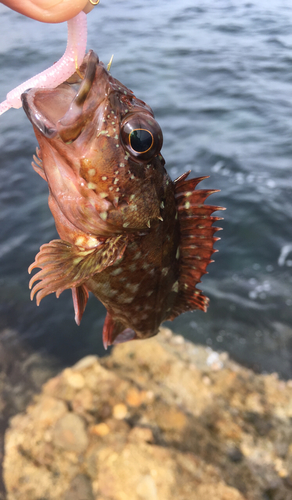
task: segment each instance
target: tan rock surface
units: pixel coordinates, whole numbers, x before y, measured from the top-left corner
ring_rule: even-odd
[[[134,341],[116,347],[108,358],[99,359],[90,355],[43,385],[43,391],[27,409],[25,414],[18,415],[12,419],[6,435],[4,474],[8,500],[173,500],[292,500],[292,383],[280,381],[273,375],[258,375],[230,361],[225,353],[219,355],[208,348],[196,346],[163,329],[158,337],[144,341]]]

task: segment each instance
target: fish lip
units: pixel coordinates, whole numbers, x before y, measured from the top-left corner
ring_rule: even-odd
[[[62,86],[69,82],[65,82],[54,89],[47,89],[37,88],[27,89],[21,96],[23,107],[28,118],[33,125],[42,135],[48,139],[52,139],[59,135],[64,143],[75,141],[81,133],[94,111],[94,106],[92,106],[92,100],[89,95],[94,82],[97,68],[100,65],[98,56],[91,49],[85,57],[81,67],[84,77],[78,81],[78,86],[69,84],[71,91],[67,95],[68,86],[65,93],[66,99],[62,102],[67,102],[67,108],[64,112],[63,116],[58,116],[58,113],[50,113],[50,107],[53,102],[49,100],[59,93],[59,97],[62,97]],[[88,105],[84,108],[84,103],[89,98]],[[47,101],[42,102],[43,96],[47,96]]]
[[[28,89],[21,95],[22,105],[24,110],[28,118],[33,125],[46,137],[50,139],[57,135],[57,130],[54,124],[38,110],[37,109],[34,103],[34,97],[35,93],[34,89]]]

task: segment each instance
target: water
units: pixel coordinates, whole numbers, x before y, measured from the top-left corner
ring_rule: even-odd
[[[233,358],[259,371],[278,371],[282,377],[292,377],[292,175],[292,8],[290,0],[253,1],[235,0],[202,0],[196,7],[193,0],[131,1],[131,10],[123,0],[105,0],[88,16],[89,30],[88,48],[93,48],[106,64],[114,53],[112,74],[130,88],[153,108],[164,133],[163,152],[171,177],[175,178],[190,168],[193,176],[210,175],[203,187],[222,189],[209,200],[228,209],[224,214],[222,240],[215,245],[220,250],[203,281],[202,288],[211,299],[208,313],[196,312],[183,315],[168,325],[187,338],[219,350],[227,350]],[[51,296],[44,299],[39,308],[29,300],[27,268],[42,244],[56,237],[53,220],[47,205],[47,185],[32,170],[30,163],[36,143],[32,129],[22,110],[12,110],[0,117],[0,207],[1,227],[0,250],[0,329],[11,326],[34,347],[58,356],[65,363],[71,363],[88,353],[102,353],[101,332],[105,311],[95,298],[91,298],[80,327],[74,324],[70,292],[64,292],[58,300]],[[25,18],[0,5],[2,25],[0,38],[1,98],[12,88],[51,64],[60,57],[66,42],[66,25],[45,25]]]

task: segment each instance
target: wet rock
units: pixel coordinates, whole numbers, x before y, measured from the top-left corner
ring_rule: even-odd
[[[25,413],[14,417],[6,434],[6,452],[4,466],[4,476],[7,489],[7,500],[173,500],[262,500],[266,498],[291,500],[292,456],[292,383],[280,381],[275,375],[257,375],[233,362],[224,354],[214,353],[211,349],[193,345],[175,336],[167,329],[163,329],[158,337],[141,342],[137,341],[116,346],[109,357],[100,359],[91,355],[48,381]]]

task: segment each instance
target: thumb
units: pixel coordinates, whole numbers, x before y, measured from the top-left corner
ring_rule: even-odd
[[[22,0],[21,2],[18,0],[1,0],[2,3],[12,9],[28,17],[42,22],[53,23],[57,23],[66,21],[74,17],[83,10],[87,13],[94,7],[88,0]]]

